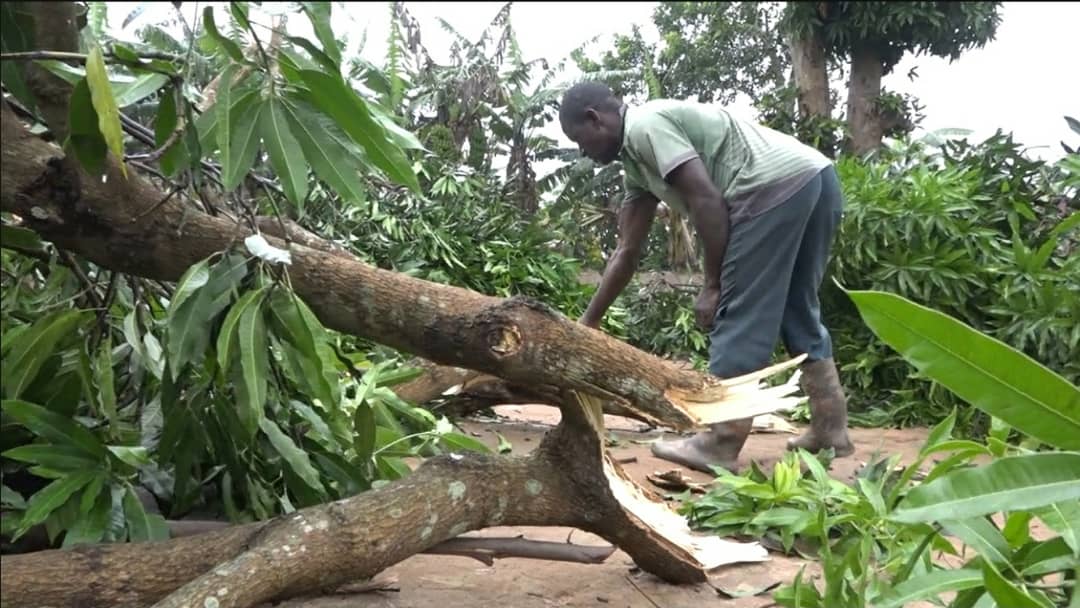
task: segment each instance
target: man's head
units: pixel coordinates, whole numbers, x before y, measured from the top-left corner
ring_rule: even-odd
[[[606,165],[616,160],[622,146],[623,126],[620,111],[622,104],[614,95],[608,86],[598,82],[587,81],[574,85],[564,94],[560,107],[559,117],[563,132],[572,141],[577,144],[584,155],[598,163]]]

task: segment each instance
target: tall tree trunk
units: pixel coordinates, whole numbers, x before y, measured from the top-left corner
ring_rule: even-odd
[[[846,148],[849,153],[856,155],[862,155],[877,149],[881,145],[884,129],[880,115],[877,109],[877,100],[880,95],[883,67],[880,55],[871,47],[859,47],[852,50],[851,74],[848,93],[847,118],[849,137]]]
[[[831,107],[827,65],[821,32],[816,28],[809,33],[800,37],[792,36],[789,40],[794,78],[798,93],[798,108],[801,121],[831,118]],[[831,154],[834,150],[821,150],[827,154]]]

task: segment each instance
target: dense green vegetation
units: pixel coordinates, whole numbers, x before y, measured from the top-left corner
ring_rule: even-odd
[[[914,486],[917,462],[895,476],[892,460],[870,465],[853,489],[827,479],[817,460],[800,453],[766,473],[721,477],[724,489],[686,508],[693,523],[723,533],[776,534],[786,549],[797,539],[825,558],[827,578],[824,592],[797,581],[777,596],[791,605],[857,606],[869,598],[897,606],[905,589],[965,589],[972,606],[985,590],[1001,605],[1064,606],[1076,576],[1048,590],[1035,580],[1080,556],[1073,527],[1080,374],[1080,156],[1072,150],[1056,163],[1033,159],[1005,132],[975,143],[954,132],[912,136],[910,115],[874,153],[836,158],[848,204],[823,297],[855,423],[882,426],[936,425],[922,453],[955,452]],[[477,41],[456,36],[449,66],[433,63],[405,6],[393,4],[386,66],[343,55],[329,3],[303,3],[289,16],[309,20],[315,39],[271,35],[271,20],[246,3],[230,3],[228,12],[206,7],[197,25],[178,20],[140,26],[135,45],[113,40],[104,24],[122,16],[89,2],[82,31],[83,63],[35,62],[74,85],[66,150],[93,173],[108,155],[126,159],[127,171],[153,172],[161,188],[202,205],[193,187],[215,189],[221,206],[242,222],[261,214],[288,219],[379,267],[496,296],[530,295],[576,319],[594,290],[582,274],[599,271],[614,245],[619,168],[598,168],[539,132],[551,119],[568,76],[565,65],[521,57],[507,4]],[[364,339],[328,331],[294,293],[274,250],[255,240],[200,261],[175,285],[113,272],[43,241],[5,212],[0,284],[4,543],[43,523],[55,544],[152,539],[167,535],[164,519],[198,513],[247,522],[361,492],[409,474],[403,459],[453,449],[486,450],[444,418],[398,398],[390,388],[417,375],[401,354]],[[615,52],[595,61],[575,52],[576,64],[637,98],[684,94],[697,61],[721,66],[709,97],[727,101],[736,90],[753,96],[762,120],[830,150],[847,137],[841,120],[797,112],[781,25],[799,17],[745,3],[721,3],[710,10],[674,2],[657,11],[657,25],[668,34],[691,22],[723,51],[749,40],[777,55],[755,72],[738,71],[747,56],[730,52],[703,58],[645,46],[637,32],[620,39]],[[603,329],[649,352],[703,366],[708,340],[693,324],[693,244],[684,219],[671,214],[654,226],[641,272],[605,318]],[[1046,382],[1024,385],[951,352],[928,358],[899,327],[912,323],[917,341],[972,341],[975,354],[1013,357]],[[20,62],[3,62],[4,93],[36,129],[45,130]],[[982,554],[957,571],[935,570],[928,548],[944,550],[943,527]],[[946,494],[983,491],[1001,487],[1017,499],[943,518]],[[4,4],[3,52],[38,51],[19,5]],[[959,14],[975,33],[950,54],[990,35],[996,14]],[[937,43],[884,27],[878,38],[895,35],[894,53]],[[1034,516],[1059,535],[1037,543],[1027,531]],[[164,515],[146,512],[137,487],[148,489]],[[1000,511],[1008,516],[1001,530],[981,518]],[[977,455],[997,459],[984,469],[966,468]],[[1080,136],[1080,125],[1068,118],[1062,137]],[[1017,403],[1002,403],[993,390],[1015,392]],[[1063,495],[1044,492],[1058,481],[1068,488]],[[985,474],[988,487],[967,480]]]

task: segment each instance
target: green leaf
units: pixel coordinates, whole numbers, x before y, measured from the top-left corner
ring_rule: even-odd
[[[274,447],[290,467],[294,473],[313,489],[325,495],[325,490],[317,472],[311,463],[308,454],[299,448],[279,427],[274,421],[264,417],[259,422],[259,426]]]
[[[32,230],[15,226],[5,225],[0,225],[0,241],[5,247],[27,251],[42,252],[46,251],[44,244],[38,234]]]
[[[301,70],[300,74],[310,89],[319,93],[311,96],[312,101],[329,116],[355,141],[363,147],[375,165],[397,183],[407,186],[414,192],[419,193],[419,182],[408,159],[400,147],[391,141],[381,123],[375,120],[365,101],[361,98],[339,77],[313,70]]]
[[[164,145],[171,135],[176,131],[179,120],[176,105],[176,90],[171,87],[162,94],[154,126],[155,132],[155,146],[159,148]],[[184,157],[185,149],[183,142],[178,140],[169,147],[159,160],[160,167],[165,175],[173,177],[185,164],[186,158]],[[187,126],[192,129],[192,124]]]
[[[376,425],[372,408],[367,402],[359,402],[356,407],[354,415],[354,447],[358,461],[366,462],[371,458],[375,448],[376,432]]]
[[[247,306],[241,315],[237,331],[244,390],[240,391],[239,418],[251,437],[255,434],[264,416],[264,409],[267,396],[267,376],[269,367],[267,333],[262,311],[263,297],[259,297],[251,306]]]
[[[933,481],[913,488],[893,513],[892,520],[904,523],[913,523],[972,518],[997,512],[1031,509],[1059,502],[1080,499],[1080,453],[1066,452],[1049,452],[1006,457],[977,468],[957,470]]]
[[[107,446],[107,449],[117,458],[121,461],[137,469],[144,466],[148,466],[152,463],[147,448],[143,447],[125,446]]]
[[[23,5],[6,2],[0,4],[0,52],[7,53],[29,51],[34,50],[32,35],[34,28],[34,21],[32,16]],[[0,61],[0,80],[12,95],[31,110],[36,110],[36,100],[25,81],[25,63],[16,61]]]
[[[112,347],[111,338],[107,332],[99,348],[99,352],[95,362],[95,368],[102,412],[109,425],[110,432],[115,433],[118,420],[117,415],[117,400],[115,390],[112,355]]]
[[[335,66],[340,64],[341,59],[340,50],[334,37],[330,22],[331,16],[331,2],[302,2],[301,6],[311,21],[313,28],[328,57],[333,61]]]
[[[38,465],[62,473],[76,472],[98,467],[100,463],[87,454],[85,450],[73,445],[63,444],[48,444],[34,443],[11,448],[1,454],[6,458]]]
[[[20,537],[33,526],[43,522],[54,511],[66,503],[71,496],[89,483],[98,475],[98,471],[88,470],[75,472],[55,480],[34,494],[29,500],[18,529],[14,538]]]
[[[314,60],[331,72],[336,74],[340,74],[340,66],[324,52],[320,50],[308,40],[300,37],[286,36],[286,40],[293,44],[301,47],[308,52]]]
[[[211,267],[208,260],[201,261],[192,266],[181,279],[170,303],[167,319],[168,335],[166,346],[168,364],[175,382],[187,363],[202,357],[209,344],[211,325],[218,315],[228,304],[228,296],[247,273],[244,258],[237,254],[230,254]]]
[[[307,174],[307,165],[302,155],[302,149],[289,128],[284,112],[283,102],[275,96],[268,101],[262,114],[261,134],[267,148],[272,166],[281,183],[287,198],[302,211],[302,205],[308,191]]]
[[[1056,447],[1071,450],[1080,448],[1080,389],[1033,359],[1000,341],[985,335],[946,315],[891,294],[867,291],[848,292],[867,324],[879,337],[921,372],[968,402],[1029,436]]]
[[[1060,535],[1063,540],[1073,551],[1076,557],[1080,559],[1080,503],[1072,502],[1062,502],[1052,504],[1037,510],[1033,514],[1041,520],[1044,525]]]
[[[169,78],[165,74],[155,73],[141,74],[130,82],[118,84],[116,87],[115,96],[116,103],[119,108],[124,108],[145,99],[169,82]]]
[[[990,521],[982,517],[977,517],[965,520],[954,520],[941,522],[947,531],[961,540],[986,560],[994,564],[1008,564],[1011,553],[1010,547],[1001,533]]]
[[[24,509],[26,505],[25,501],[21,495],[17,492],[5,485],[0,484],[0,504],[6,507],[10,507],[16,509]]]
[[[1054,608],[1051,604],[1038,601],[1022,589],[1003,577],[990,563],[983,563],[984,584],[998,606],[1006,606],[1010,608]]]
[[[84,169],[93,175],[100,175],[104,169],[108,146],[98,126],[99,122],[97,113],[94,109],[88,84],[84,77],[75,85],[69,101],[69,132],[65,147],[71,151]]]
[[[219,332],[216,345],[218,366],[223,372],[230,370],[234,347],[237,341],[239,320],[251,305],[261,306],[269,286],[265,286],[257,289],[248,291],[235,302],[226,315]]]
[[[259,132],[260,114],[264,109],[264,105],[258,96],[252,95],[243,98],[229,110],[227,122],[220,122],[217,132],[222,155],[222,186],[228,191],[234,190],[243,180],[254,164],[260,141]],[[222,136],[228,131],[227,137]]]
[[[1080,135],[1080,121],[1074,118],[1069,116],[1064,116],[1065,119],[1068,125],[1076,134]]]
[[[291,130],[302,148],[305,157],[317,175],[334,189],[338,195],[348,202],[358,203],[364,201],[364,191],[357,172],[359,162],[355,153],[350,150],[336,137],[337,133],[326,124],[321,124],[316,111],[307,104],[290,99],[285,102],[283,107]]]
[[[326,409],[333,410],[338,407],[340,399],[339,382],[334,364],[335,357],[327,341],[325,330],[301,298],[290,292],[283,290],[276,290],[270,295],[272,313],[277,333],[296,349],[300,355],[295,358],[303,374],[298,379],[310,396],[318,399]]]
[[[103,460],[107,453],[103,444],[84,426],[65,417],[35,404],[16,400],[4,400],[0,406],[5,413],[37,435],[50,441],[55,444],[75,446],[98,461]]]
[[[66,532],[62,546],[65,549],[82,544],[96,544],[101,542],[105,537],[111,514],[111,499],[109,494],[100,492],[100,486],[97,492],[91,493],[93,486],[87,488],[83,498],[84,503],[89,496],[92,501],[90,509],[86,510],[74,525]]]
[[[213,40],[219,44],[231,58],[240,63],[247,62],[240,47],[237,43],[221,34],[216,25],[213,15],[213,8],[208,6],[204,8],[203,17],[204,27]]]
[[[0,377],[3,383],[3,393],[6,398],[14,399],[19,397],[34,381],[46,360],[53,356],[58,345],[73,335],[79,326],[87,317],[86,313],[74,309],[50,314],[39,319],[27,330],[23,331],[9,346],[10,352],[5,358],[0,370]]]
[[[1039,576],[1072,568],[1076,563],[1076,557],[1062,538],[1058,537],[1037,543],[1025,554],[1023,563],[1019,566],[1023,566],[1022,577]]]
[[[88,55],[86,63],[86,81],[89,88],[94,109],[97,113],[100,132],[116,160],[123,175],[127,177],[126,166],[124,162],[123,134],[117,105],[108,76],[101,48],[95,45]]]
[[[448,432],[440,436],[440,442],[447,448],[490,454],[491,450],[486,445],[472,437],[456,432]]]
[[[983,576],[978,570],[968,569],[958,569],[956,570],[936,570],[927,574],[907,580],[890,589],[872,601],[873,608],[902,608],[920,600],[935,596],[947,592],[975,588],[983,585]]]
[[[129,540],[133,542],[141,542],[165,540],[169,538],[169,530],[166,522],[160,514],[146,512],[144,507],[132,487],[128,486],[123,498],[123,506],[124,516],[127,522]]]
[[[513,448],[512,444],[505,437],[498,433],[496,433],[498,441],[497,448],[497,453],[502,454],[508,454],[512,452]]]

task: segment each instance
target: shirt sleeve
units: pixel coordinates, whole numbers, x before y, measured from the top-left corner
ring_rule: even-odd
[[[648,164],[665,180],[674,169],[699,155],[683,129],[677,122],[661,114],[652,114],[637,125],[632,136],[635,152],[640,155],[642,161]]]

